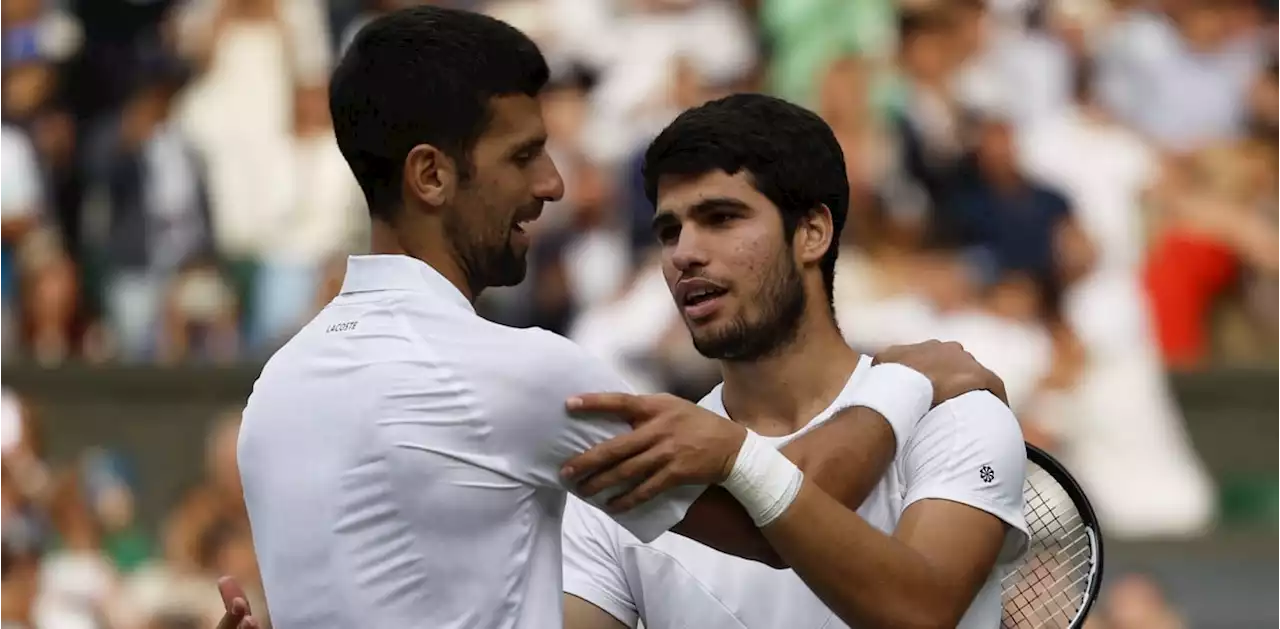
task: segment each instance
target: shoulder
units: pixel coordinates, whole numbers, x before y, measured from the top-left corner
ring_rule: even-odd
[[[520,404],[549,402],[559,409],[569,395],[593,392],[630,392],[629,386],[600,359],[568,339],[545,330],[534,328],[518,329],[485,322],[490,326],[487,339],[473,347],[476,351],[460,359],[466,363],[467,377],[475,388],[493,399],[503,399]]]
[[[1002,466],[1017,467],[1021,474],[1025,465],[1025,444],[1019,423],[1012,410],[988,391],[975,391],[946,401],[934,408],[921,420],[903,452],[908,468],[924,466],[963,467],[969,462],[979,462],[984,465],[999,461]]]

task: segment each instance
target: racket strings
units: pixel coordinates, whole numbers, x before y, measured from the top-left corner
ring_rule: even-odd
[[[1002,580],[1003,595],[1005,600],[1002,627],[1011,629],[1036,628],[1068,629],[1088,597],[1093,557],[1093,547],[1087,524],[1071,498],[1052,475],[1033,463],[1029,467],[1024,491],[1026,518],[1031,539],[1026,560]]]

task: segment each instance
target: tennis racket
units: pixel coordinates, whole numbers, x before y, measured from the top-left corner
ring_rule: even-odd
[[[1001,629],[1080,629],[1100,590],[1103,570],[1102,535],[1093,509],[1078,483],[1057,460],[1035,446],[1027,444],[1027,472],[1024,488],[1026,521],[1030,535],[1030,547],[1021,562],[1002,581],[1003,607]]]

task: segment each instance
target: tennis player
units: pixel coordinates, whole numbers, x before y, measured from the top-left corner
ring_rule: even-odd
[[[277,627],[479,627],[544,628],[562,625],[561,520],[569,484],[560,471],[564,460],[631,431],[624,421],[571,417],[565,401],[585,392],[626,392],[626,385],[567,340],[543,331],[506,328],[477,317],[471,303],[483,288],[521,282],[528,239],[523,227],[563,193],[562,180],[544,149],[546,138],[536,95],[547,79],[547,66],[532,42],[511,27],[481,15],[424,6],[395,12],[374,21],[357,36],[333,75],[330,102],[339,146],[363,189],[372,215],[372,255],[351,257],[341,293],[265,365],[245,409],[238,450],[240,472],[268,607]],[[957,347],[935,344],[905,350],[896,363],[872,368],[896,374],[902,389],[868,387],[838,418],[790,444],[785,450],[837,504],[851,505],[892,456],[895,435],[907,436],[933,401],[1001,384]],[[766,561],[775,556],[743,498],[690,484],[646,497],[646,503],[611,517],[640,542],[674,529],[735,555]],[[730,454],[708,464],[727,469],[747,435],[704,430],[725,444],[704,444],[706,451]],[[692,404],[659,397],[672,418],[690,414],[689,428],[706,429],[699,415],[736,427]],[[232,583],[223,583],[230,610],[222,626],[236,626],[249,611]],[[738,490],[763,483],[777,467],[742,471]],[[589,498],[602,507],[615,490]],[[701,434],[673,432],[701,444]]]
[[[998,628],[1001,620],[1001,567],[1019,558],[1028,543],[1022,507],[1026,454],[1019,425],[1006,405],[986,391],[967,393],[929,409],[910,434],[899,435],[893,463],[852,512],[812,485],[776,448],[786,448],[843,407],[862,403],[869,390],[895,393],[894,402],[911,403],[915,388],[898,365],[873,365],[843,343],[832,312],[832,275],[849,192],[841,149],[828,126],[814,114],[784,101],[760,95],[736,95],[684,112],[651,144],[644,161],[646,190],[658,209],[652,226],[662,246],[664,274],[700,353],[719,360],[724,380],[699,405],[734,422],[684,414],[678,435],[660,401],[622,394],[586,395],[575,403],[582,412],[621,414],[638,423],[637,430],[568,461],[583,497],[613,486],[639,486],[621,498],[626,508],[679,483],[719,484],[730,490],[756,519],[785,571],[715,551],[676,534],[641,541],[598,510],[571,498],[564,522],[566,629],[614,629],[644,623],[646,629],[758,627]],[[735,487],[741,475],[772,479],[768,487]],[[741,447],[712,433],[738,434],[745,426],[749,435]],[[689,463],[735,460],[729,469]],[[777,468],[762,476],[754,468]]]

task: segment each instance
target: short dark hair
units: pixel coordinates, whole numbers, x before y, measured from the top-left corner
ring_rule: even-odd
[[[536,96],[548,81],[547,63],[533,41],[512,26],[482,14],[430,6],[417,6],[388,13],[367,24],[357,35],[333,73],[329,96],[337,143],[361,187],[373,218],[389,219],[399,204],[404,160],[414,146],[425,143],[436,146],[462,165],[464,178],[469,176],[471,151],[490,120],[489,101],[492,97],[519,94]]]
[[[836,236],[820,264],[828,299],[833,297],[834,264],[838,255],[840,233],[846,221],[850,194],[843,151],[830,127],[816,113],[780,99],[760,94],[736,94],[684,111],[651,143],[644,157],[643,172],[645,192],[650,202],[656,203],[658,179],[665,175],[697,176],[718,170],[733,175],[745,170],[756,188],[779,208],[788,242],[802,218],[823,204],[831,211]]]

